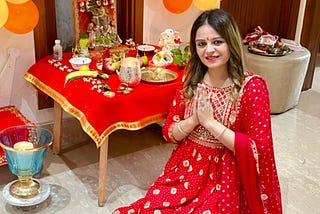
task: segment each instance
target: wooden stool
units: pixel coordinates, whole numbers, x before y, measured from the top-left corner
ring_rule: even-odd
[[[3,107],[0,107],[0,131],[12,126],[25,125],[34,125],[34,123],[32,122],[24,115],[14,106],[7,106]],[[7,160],[3,150],[0,146],[0,166],[7,164]]]

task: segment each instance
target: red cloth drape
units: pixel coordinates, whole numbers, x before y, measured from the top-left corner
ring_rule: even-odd
[[[128,94],[117,94],[113,97],[107,97],[102,94],[92,90],[92,84],[79,79],[71,81],[64,87],[65,76],[69,73],[61,70],[48,62],[53,56],[47,56],[31,66],[23,77],[44,93],[53,98],[67,112],[77,118],[80,122],[84,131],[95,141],[98,147],[103,143],[110,133],[118,129],[136,130],[152,123],[165,119],[171,101],[178,83],[182,76],[183,71],[179,70],[176,66],[172,65],[167,68],[177,72],[179,75],[178,79],[167,84],[159,84],[159,85],[142,82],[137,86]],[[111,91],[115,92],[119,86],[121,82],[116,74],[111,74],[108,80],[100,80],[110,86]],[[71,57],[71,53],[65,53],[62,64],[70,68],[72,67],[68,61]],[[94,61],[90,66],[91,69],[95,69]]]
[[[241,198],[240,207],[241,213],[264,213],[281,214],[282,210],[281,191],[276,166],[273,144],[270,110],[270,100],[266,82],[260,76],[252,75],[245,81],[246,86],[240,92],[240,104],[237,108],[238,113],[235,125],[236,134],[235,137],[235,152],[236,163],[241,185],[242,193],[246,196]]]

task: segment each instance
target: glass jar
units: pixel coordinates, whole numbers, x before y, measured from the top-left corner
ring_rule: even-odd
[[[80,35],[79,43],[80,49],[80,56],[83,57],[89,57],[89,50],[88,52],[89,42],[88,36],[87,34],[84,34]]]
[[[141,72],[139,59],[132,57],[127,57],[123,59],[122,58],[121,62],[119,74],[119,78],[122,83],[126,83],[129,87],[134,87],[138,85],[140,83],[141,79]]]

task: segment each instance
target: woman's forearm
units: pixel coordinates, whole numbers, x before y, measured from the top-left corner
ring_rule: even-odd
[[[185,138],[192,132],[196,125],[194,125],[194,124],[191,117],[186,119],[175,123],[174,127],[173,128],[173,136],[176,141],[180,141]]]
[[[205,128],[212,133],[215,138],[217,139],[229,149],[234,152],[234,146],[235,136],[235,132],[218,122],[219,121],[214,120],[213,122],[207,123]]]

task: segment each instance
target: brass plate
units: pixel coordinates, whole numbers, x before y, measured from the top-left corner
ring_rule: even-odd
[[[162,84],[171,82],[177,79],[179,74],[171,70],[157,67],[149,67],[151,68],[146,68],[141,71],[141,79],[146,82],[156,84]]]

